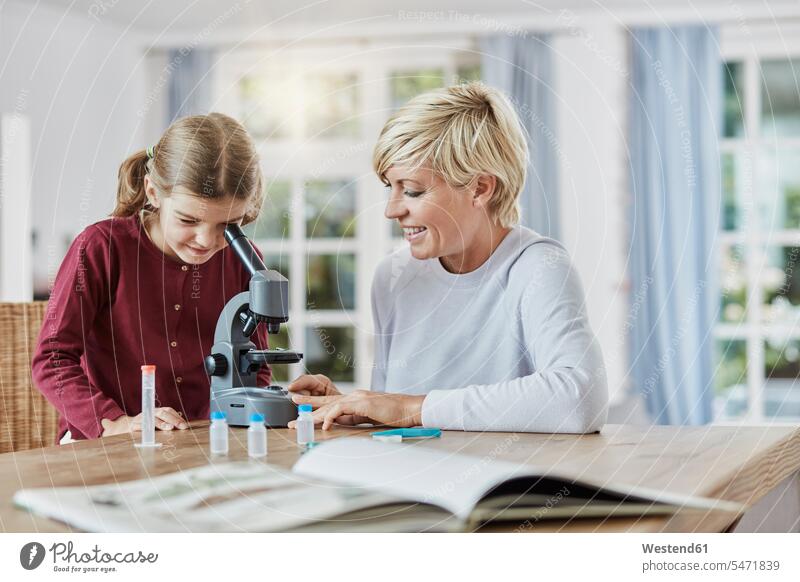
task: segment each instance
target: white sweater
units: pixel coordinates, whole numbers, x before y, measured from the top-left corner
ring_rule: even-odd
[[[516,227],[507,235],[486,263],[473,272],[458,275],[447,272],[437,259],[421,261],[413,258],[406,247],[385,258],[377,269],[372,288],[372,304],[375,329],[375,362],[371,389],[393,393],[426,394],[422,409],[423,426],[457,430],[585,433],[598,431],[605,422],[607,407],[606,375],[601,352],[588,323],[581,284],[565,250],[560,244],[523,227]]]

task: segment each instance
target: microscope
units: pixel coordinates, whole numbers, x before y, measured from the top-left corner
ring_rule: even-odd
[[[225,413],[228,424],[234,426],[248,426],[251,413],[263,414],[267,427],[286,427],[289,422],[297,418],[297,408],[286,390],[279,386],[257,387],[257,372],[264,365],[298,363],[303,354],[282,349],[258,350],[250,338],[260,323],[265,323],[269,334],[279,334],[281,323],[288,322],[289,306],[288,280],[278,272],[268,269],[238,225],[227,225],[224,237],[250,274],[249,290],[240,293],[229,300],[218,318],[211,355],[205,357],[205,368],[211,379],[210,412],[220,411]]]

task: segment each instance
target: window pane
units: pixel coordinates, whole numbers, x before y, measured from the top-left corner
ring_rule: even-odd
[[[359,127],[357,113],[359,109],[357,79],[354,73],[344,75],[327,75],[315,76],[308,79],[306,89],[307,111],[307,119],[306,136],[311,137],[352,137],[358,135]]]
[[[394,238],[398,238],[403,239],[404,235],[399,223],[397,220],[392,220],[391,225],[391,236]]]
[[[764,319],[769,323],[784,325],[790,325],[797,322],[800,311],[798,307],[800,301],[800,247],[779,247],[768,247],[766,254],[766,265],[761,271],[761,284],[763,288],[765,305],[763,309]]]
[[[279,334],[269,334],[269,347],[272,349],[276,348],[293,349],[289,339],[288,327],[285,324],[281,326]],[[272,384],[289,382],[289,364],[270,364],[272,371]]]
[[[455,80],[455,84],[481,80],[481,68],[480,64],[471,64],[457,67],[457,77]]]
[[[309,255],[307,269],[307,305],[308,309],[327,310],[350,310],[355,309],[355,254],[338,254],[336,255]]]
[[[306,238],[328,238],[351,237],[355,236],[356,185],[354,181],[326,181],[319,180],[307,182],[305,199],[306,211]]]
[[[731,62],[723,65],[724,90],[724,114],[723,137],[740,137],[744,135],[744,120],[743,116],[744,102],[744,68],[742,63],[738,62]]]
[[[291,218],[290,214],[291,196],[291,187],[288,181],[275,181],[267,184],[263,204],[257,220],[243,228],[244,232],[252,239],[282,239],[290,237],[290,228]]]
[[[715,385],[715,417],[720,418],[734,418],[743,416],[747,411],[748,400],[747,395],[747,367],[746,344],[745,340],[719,340],[715,342],[716,350]]]
[[[749,154],[736,154],[726,153],[721,156],[722,190],[723,198],[722,213],[722,230],[732,231],[744,228],[745,214],[744,208],[746,199],[751,199],[753,176],[752,159]]]
[[[404,238],[402,230],[397,219],[389,219],[391,238]],[[389,188],[383,188],[384,196],[384,208],[390,197],[391,193]]]
[[[265,264],[269,269],[276,270],[289,280],[291,280],[290,273],[290,261],[289,257],[285,255],[269,254],[264,254],[264,260]]]
[[[800,340],[792,340],[768,339],[765,343],[765,375],[764,412],[767,417],[800,417],[800,386],[797,381],[800,376]]]
[[[305,366],[309,374],[323,374],[335,381],[354,382],[354,360],[355,330],[351,327],[318,326],[306,328]]]
[[[761,65],[762,79],[762,87],[761,91],[762,103],[761,131],[763,136],[800,136],[800,93],[798,89],[800,76],[800,68],[790,60],[763,61]]]
[[[759,190],[758,194],[760,214],[763,227],[768,230],[775,230],[800,228],[800,162],[800,150],[783,149],[779,152],[772,148],[764,148],[760,157],[759,182]]]
[[[267,78],[263,76],[245,76],[239,82],[239,91],[242,123],[255,138],[286,138],[290,132],[290,125],[289,121],[294,113],[295,105],[293,98],[294,91],[292,81],[284,75],[273,73]]]
[[[391,86],[391,101],[393,109],[399,108],[412,98],[420,94],[430,90],[442,87],[444,84],[444,73],[442,69],[421,69],[415,70],[399,71],[392,73]]]
[[[721,269],[720,278],[722,295],[720,309],[720,321],[730,323],[744,322],[746,313],[747,285],[743,246],[723,244],[721,248]]]

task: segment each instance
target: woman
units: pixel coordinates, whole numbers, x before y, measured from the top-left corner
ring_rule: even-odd
[[[520,123],[507,99],[497,91],[477,82],[420,95],[400,110],[384,126],[374,152],[374,170],[390,191],[385,216],[400,223],[409,246],[390,255],[379,265],[373,282],[372,303],[375,334],[375,364],[371,390],[342,395],[327,377],[304,375],[288,386],[296,403],[312,403],[314,420],[326,431],[334,422],[349,425],[367,422],[402,427],[421,425],[455,430],[587,433],[599,430],[605,421],[607,402],[606,378],[601,352],[588,323],[580,282],[562,245],[519,225],[518,196],[524,184],[528,153]]]

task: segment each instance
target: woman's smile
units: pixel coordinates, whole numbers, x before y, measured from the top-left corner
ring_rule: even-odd
[[[404,235],[405,239],[410,242],[414,242],[424,237],[427,233],[427,228],[420,226],[407,226],[401,225]]]

